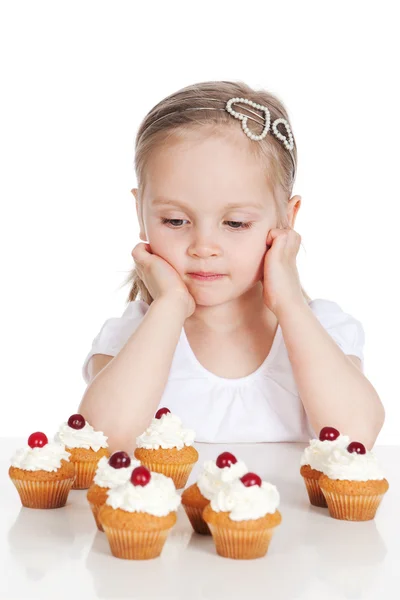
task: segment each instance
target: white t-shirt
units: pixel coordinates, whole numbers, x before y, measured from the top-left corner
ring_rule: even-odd
[[[167,407],[181,418],[185,427],[192,428],[196,431],[195,441],[217,443],[296,442],[308,442],[310,438],[318,437],[312,428],[299,396],[280,325],[278,326],[271,349],[263,364],[250,375],[234,379],[217,376],[202,366],[191,349],[183,326],[174,355],[167,384],[158,407]],[[323,299],[315,299],[308,304],[316,317],[345,354],[354,355],[360,358],[364,369],[363,351],[365,336],[362,324],[352,316],[346,313],[334,302]],[[128,303],[121,317],[107,319],[92,343],[92,347],[85,360],[82,369],[83,377],[87,384],[90,378],[86,367],[91,356],[98,353],[114,356],[120,351],[146,314],[149,305],[140,299]],[[140,389],[131,392],[140,394]]]

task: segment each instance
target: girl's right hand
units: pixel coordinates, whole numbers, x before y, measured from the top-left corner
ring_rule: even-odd
[[[179,274],[170,264],[159,256],[152,253],[149,244],[139,243],[133,249],[131,253],[135,263],[137,273],[140,277],[149,291],[154,300],[161,297],[174,297],[183,302],[185,313],[185,318],[189,317],[194,313],[196,306],[195,301]]]

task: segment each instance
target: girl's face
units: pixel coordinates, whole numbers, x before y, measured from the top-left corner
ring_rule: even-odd
[[[143,219],[140,236],[143,241],[148,240],[152,251],[170,263],[180,275],[198,305],[214,305],[240,296],[262,279],[267,236],[270,229],[276,227],[277,217],[273,199],[267,185],[261,168],[248,152],[247,143],[257,143],[248,139],[241,130],[237,130],[237,137],[227,139],[217,136],[202,138],[195,137],[154,150],[146,167],[146,182],[143,198]],[[226,275],[213,282],[200,282],[188,274],[199,271],[218,273]]]

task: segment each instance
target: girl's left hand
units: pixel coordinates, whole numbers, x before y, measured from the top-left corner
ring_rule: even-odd
[[[296,257],[300,247],[301,237],[298,233],[289,227],[284,229],[271,229],[268,234],[266,242],[268,248],[264,259],[263,292],[264,304],[277,316],[282,309],[295,303],[304,302],[304,298],[302,290],[296,263]]]

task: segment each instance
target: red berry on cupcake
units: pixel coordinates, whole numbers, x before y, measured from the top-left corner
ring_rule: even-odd
[[[237,463],[237,461],[236,457],[232,454],[228,452],[223,452],[217,457],[216,461],[216,465],[217,467],[223,469],[221,468],[229,467],[233,464]]]
[[[251,487],[257,485],[261,488],[262,480],[257,474],[250,472],[244,475],[244,476],[240,478],[241,482],[247,487]]]
[[[322,441],[328,440],[329,441],[333,441],[337,439],[340,435],[340,432],[336,429],[332,427],[325,427],[321,429],[319,436],[319,440]]]
[[[42,432],[34,432],[29,436],[28,441],[28,445],[32,448],[36,448],[36,447],[40,448],[44,446],[48,443],[48,439],[46,435]]]
[[[76,430],[80,430],[81,429],[85,426],[86,422],[84,417],[80,414],[72,414],[68,420],[68,426]]]
[[[112,467],[116,469],[125,468],[129,467],[131,463],[131,460],[129,456],[126,452],[122,451],[117,451],[112,454],[108,461],[108,464]]]
[[[143,487],[147,485],[150,481],[151,477],[151,473],[145,466],[140,466],[135,468],[132,472],[130,480],[133,485],[137,486],[139,485]]]
[[[157,419],[161,419],[162,416],[171,412],[168,408],[164,407],[165,408],[161,408],[156,412],[155,417]]]
[[[362,455],[366,454],[366,449],[364,445],[362,443],[358,442],[351,442],[347,448],[348,453],[354,453]]]

